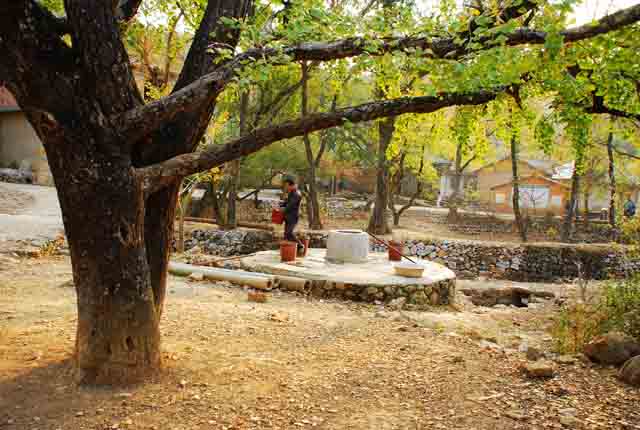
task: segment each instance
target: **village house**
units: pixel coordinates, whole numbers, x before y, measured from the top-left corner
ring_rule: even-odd
[[[564,213],[566,202],[570,193],[570,187],[562,183],[537,174],[533,174],[528,176],[523,176],[519,178],[519,204],[521,211],[527,215],[538,216],[549,214],[560,215]],[[502,184],[495,185],[490,188],[490,193],[492,200],[490,207],[500,213],[513,213],[513,182],[512,180]]]
[[[559,164],[551,160],[523,159],[517,161],[519,179],[520,207],[527,215],[563,215],[570,197],[574,163]],[[482,207],[501,213],[513,213],[513,201],[512,197],[513,183],[512,162],[510,156],[493,162],[465,175],[461,179],[461,191],[470,184],[474,186],[476,197]],[[582,213],[586,205],[589,212],[594,216],[600,215],[609,208],[609,182],[606,174],[595,174],[590,172],[583,177],[578,202],[578,210]],[[637,201],[639,193],[638,180],[626,171],[621,163],[618,167],[618,197],[620,201],[628,195]],[[448,196],[454,191],[450,185],[453,181],[454,172],[446,168],[441,175],[441,195]]]
[[[550,213],[561,215],[564,211],[569,189],[564,183],[553,179],[556,165],[552,160],[521,159],[517,161],[520,197],[519,201],[521,209],[532,215],[540,215]],[[483,206],[501,213],[512,213],[513,209],[512,189],[513,185],[512,162],[511,157],[506,157],[484,166],[471,173],[477,178],[477,192],[479,201]]]

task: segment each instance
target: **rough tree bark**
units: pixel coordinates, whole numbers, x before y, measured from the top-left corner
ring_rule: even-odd
[[[159,323],[163,310],[170,245],[172,241],[177,198],[182,178],[249,154],[276,141],[340,125],[347,121],[358,122],[411,112],[431,112],[450,105],[487,103],[502,89],[402,99],[362,105],[262,129],[198,154],[190,154],[200,142],[215,108],[217,98],[248,58],[273,58],[289,53],[295,61],[323,61],[369,53],[369,45],[356,38],[328,43],[301,44],[283,49],[253,49],[217,64],[218,53],[234,52],[240,31],[226,27],[219,18],[246,18],[252,6],[252,0],[209,0],[172,94],[145,105],[134,79],[128,55],[121,40],[121,26],[132,19],[142,0],[98,2],[93,0],[65,0],[66,18],[55,17],[35,0],[0,1],[0,80],[8,86],[43,142],[58,193],[71,256],[78,308],[78,319],[75,357],[80,381],[112,384],[143,379],[158,369],[161,360]],[[470,54],[451,37],[442,39],[422,38],[385,39],[376,54],[415,47],[432,47],[433,56],[452,58]],[[566,41],[582,40],[640,20],[640,4],[608,16],[599,22],[561,32]],[[544,43],[546,33],[525,28],[508,36],[507,44]],[[518,13],[522,5],[505,8],[501,15]],[[70,45],[62,36],[70,36]]]
[[[614,154],[613,147],[613,133],[610,132],[607,139],[608,166],[609,186],[609,211],[608,215],[610,224],[612,228],[616,228],[616,187],[615,164]]]
[[[518,172],[518,142],[515,134],[511,139],[510,145],[511,153],[512,175],[512,182],[513,186],[512,195],[512,203],[516,226],[522,242],[527,242],[527,227],[526,222],[523,218],[520,209],[519,175]]]
[[[395,128],[395,117],[390,117],[379,121],[378,126],[379,136],[378,140],[377,161],[377,176],[375,191],[375,201],[368,228],[371,233],[380,235],[389,234],[391,231],[388,221],[387,209],[389,198],[389,192],[388,188],[389,180],[389,171],[387,157],[386,153],[391,141]]]
[[[308,214],[309,218],[308,220],[309,228],[313,230],[323,230],[320,212],[320,203],[317,188],[316,165],[316,160],[308,133],[304,133],[303,138],[307,163],[307,185],[308,189],[307,196]],[[301,115],[304,119],[308,114],[308,94],[309,64],[305,61],[301,63],[302,79]]]

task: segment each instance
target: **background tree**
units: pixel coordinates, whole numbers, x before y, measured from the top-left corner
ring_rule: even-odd
[[[451,128],[451,138],[454,146],[453,175],[452,194],[448,197],[447,204],[449,208],[448,217],[449,222],[458,222],[458,209],[462,200],[465,198],[462,186],[462,177],[469,167],[475,162],[481,162],[489,151],[489,144],[485,122],[482,116],[484,108],[480,107],[459,107],[454,110]]]

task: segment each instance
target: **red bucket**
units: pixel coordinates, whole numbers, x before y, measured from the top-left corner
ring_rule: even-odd
[[[281,262],[292,262],[296,260],[297,248],[298,243],[287,241],[280,242],[280,246]]]
[[[401,261],[402,257],[401,252],[403,245],[402,243],[393,241],[391,241],[387,244],[389,244],[388,252],[388,256],[390,261]]]
[[[272,211],[271,218],[273,224],[283,224],[284,220],[284,213],[281,211],[277,209],[273,209]]]

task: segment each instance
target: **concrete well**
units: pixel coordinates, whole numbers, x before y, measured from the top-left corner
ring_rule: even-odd
[[[335,263],[364,263],[368,261],[369,246],[369,236],[364,232],[360,230],[335,230],[329,232],[327,243],[327,248],[326,257],[328,261]]]

